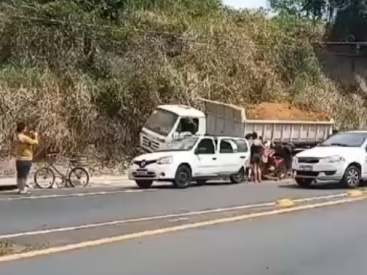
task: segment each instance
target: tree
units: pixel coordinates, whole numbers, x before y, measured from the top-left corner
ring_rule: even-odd
[[[329,26],[329,40],[336,41],[367,41],[367,35],[364,30],[367,28],[367,0],[269,0],[271,8],[280,16],[290,16],[306,20],[312,20],[315,24],[319,21],[327,22]]]

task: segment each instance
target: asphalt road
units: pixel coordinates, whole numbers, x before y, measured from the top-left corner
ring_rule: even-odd
[[[97,247],[5,263],[0,263],[0,274],[46,274],[63,275],[67,274],[90,275],[118,275],[122,274],[135,275],[187,274],[238,275],[248,274],[255,275],[310,275],[343,275],[347,274],[360,275],[367,274],[367,262],[365,261],[367,250],[364,242],[367,223],[365,216],[366,201],[287,214],[270,216],[251,220],[149,237]]]
[[[317,196],[340,193],[346,190],[324,188],[309,190],[301,189],[288,185],[266,184],[256,185],[252,184],[230,185],[222,184],[209,186],[192,187],[184,190],[178,190],[165,187],[161,189],[145,192],[127,193],[117,189],[106,189],[109,193],[92,196],[48,197],[48,195],[57,194],[66,195],[73,192],[93,192],[93,190],[80,190],[60,191],[54,190],[43,192],[36,192],[32,195],[32,199],[22,199],[10,193],[0,194],[0,214],[1,220],[0,235],[19,232],[59,227],[73,226],[94,223],[175,213],[256,203],[266,202],[286,197],[295,198],[300,198]]]

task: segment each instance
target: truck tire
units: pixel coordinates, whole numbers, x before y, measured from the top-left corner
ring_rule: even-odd
[[[230,182],[233,184],[237,184],[241,183],[245,181],[245,170],[242,166],[241,169],[235,174],[230,176]]]
[[[138,187],[143,189],[147,189],[150,188],[153,182],[152,180],[137,180],[135,181]]]
[[[346,169],[342,179],[341,182],[342,185],[349,188],[355,188],[359,187],[361,180],[361,172],[360,168],[356,165],[355,164],[351,164],[351,165],[346,168],[348,169]]]
[[[192,172],[190,166],[186,164],[181,164],[177,169],[173,183],[174,187],[182,189],[187,188],[190,184],[192,177]]]
[[[312,179],[311,179],[295,178],[295,180],[298,186],[302,188],[309,188],[311,187],[314,180]]]

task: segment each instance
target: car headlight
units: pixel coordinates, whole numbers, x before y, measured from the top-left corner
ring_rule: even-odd
[[[157,162],[159,164],[168,164],[172,163],[172,157],[170,156],[166,157],[164,157],[160,158]]]
[[[326,162],[333,163],[345,162],[345,161],[344,157],[336,155],[337,156],[333,156],[327,157],[324,159]]]
[[[296,164],[298,163],[298,158],[296,157],[293,158],[293,163]]]

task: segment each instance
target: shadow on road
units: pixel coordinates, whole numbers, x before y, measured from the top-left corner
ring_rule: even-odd
[[[237,184],[232,184],[229,182],[221,181],[223,182],[208,182],[204,184],[199,184],[195,182],[192,182],[188,187],[188,189],[195,188],[195,187],[214,186],[226,186],[235,185]],[[154,189],[166,190],[173,189],[178,189],[171,183],[165,183],[160,185],[158,184],[153,184],[151,188]],[[137,187],[132,187],[128,189],[132,190],[136,190],[141,188]],[[246,182],[242,184],[246,184],[249,182]]]
[[[309,190],[307,189],[325,190],[339,190],[337,189],[343,190],[348,189],[341,186],[339,185],[341,184],[331,183],[328,183],[324,184],[315,184],[308,188],[304,188],[299,186],[296,184],[279,185],[278,187],[280,188],[297,189],[302,189]]]
[[[17,188],[17,186],[11,185],[9,186],[0,186],[0,196],[2,191],[7,191],[16,190]]]

